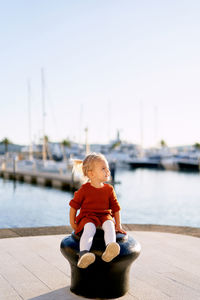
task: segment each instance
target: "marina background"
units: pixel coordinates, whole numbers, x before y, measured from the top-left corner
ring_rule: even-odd
[[[122,183],[115,186],[118,199],[122,209],[122,222],[132,224],[151,224],[170,225],[200,227],[199,213],[200,209],[199,173],[178,172],[147,169],[141,169],[133,170],[126,169],[122,170],[118,170],[116,174],[116,179]],[[73,196],[73,192],[69,192],[51,188],[32,185],[25,183],[11,181],[0,178],[0,210],[1,214],[0,223],[0,228],[25,227],[57,226],[64,225],[69,225],[69,202]]]

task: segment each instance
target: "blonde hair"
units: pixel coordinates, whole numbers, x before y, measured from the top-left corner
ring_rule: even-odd
[[[88,175],[88,171],[91,171],[95,162],[101,160],[107,161],[104,155],[100,153],[96,153],[94,152],[89,154],[88,154],[83,161],[81,160],[74,160],[73,172],[76,171],[81,172],[83,176],[89,178]]]

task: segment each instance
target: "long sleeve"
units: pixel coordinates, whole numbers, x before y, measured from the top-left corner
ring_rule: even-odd
[[[74,193],[74,197],[69,203],[69,205],[73,208],[77,210],[80,209],[82,202],[84,198],[83,188],[81,185],[81,188],[77,191]]]
[[[109,199],[110,203],[110,207],[112,211],[112,213],[119,211],[121,209],[117,199],[117,197],[113,187],[111,185],[112,191],[111,189],[111,194]]]

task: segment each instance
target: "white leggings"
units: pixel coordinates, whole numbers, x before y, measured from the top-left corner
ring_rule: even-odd
[[[87,250],[89,251],[92,245],[93,238],[96,232],[96,226],[92,223],[90,222],[85,224],[84,228],[80,241],[80,251]],[[110,243],[112,242],[116,242],[116,238],[115,227],[113,221],[109,220],[108,220],[103,223],[102,227],[104,231],[104,238],[106,246]]]

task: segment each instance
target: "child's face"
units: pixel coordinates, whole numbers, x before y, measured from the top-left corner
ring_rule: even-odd
[[[100,182],[105,182],[109,179],[110,173],[109,169],[108,162],[104,160],[97,160],[94,164],[91,173],[91,177],[90,179],[96,180]]]

